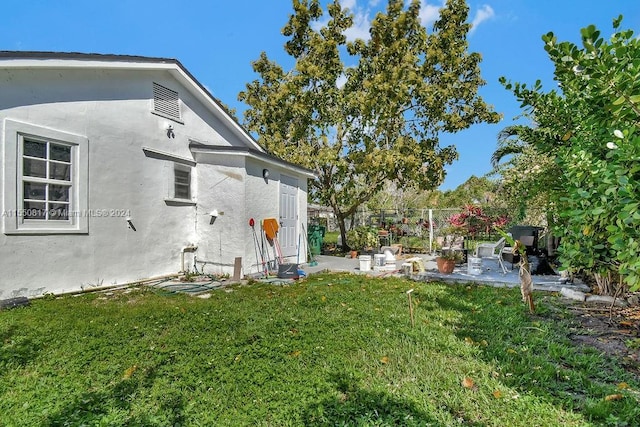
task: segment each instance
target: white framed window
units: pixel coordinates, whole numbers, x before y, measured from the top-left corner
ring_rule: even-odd
[[[195,205],[193,186],[193,167],[180,162],[170,162],[169,185],[168,197],[164,200],[167,205],[178,206]]]
[[[88,139],[83,136],[26,123],[5,119],[4,128],[5,151],[4,162],[4,210],[2,214],[5,234],[49,234],[88,233],[87,205],[88,201]]]
[[[165,203],[171,206],[181,206],[196,205],[194,186],[194,174],[196,163],[194,160],[171,153],[148,147],[141,147],[146,157],[152,158],[165,161],[164,167],[166,171],[167,181]]]
[[[174,167],[174,199],[180,199],[191,200],[191,168],[187,166],[177,165],[177,163]]]

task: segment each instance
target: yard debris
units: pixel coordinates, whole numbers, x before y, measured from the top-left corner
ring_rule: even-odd
[[[615,401],[623,399],[625,397],[621,394],[614,394],[606,396],[604,400],[607,401]]]
[[[12,298],[8,299],[0,300],[0,310],[6,309],[10,309],[23,306],[28,306],[29,304],[29,299],[26,297],[15,297],[17,298]]]
[[[464,388],[470,389],[475,391],[478,388],[472,378],[468,377],[465,377],[462,381],[462,383],[461,383]]]
[[[135,364],[125,370],[123,377],[123,379],[130,379],[137,369],[138,368]]]

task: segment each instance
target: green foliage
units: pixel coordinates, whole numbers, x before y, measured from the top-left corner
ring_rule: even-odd
[[[366,248],[373,248],[378,246],[378,228],[373,226],[359,226],[352,229],[347,232],[347,244],[353,249],[358,250],[362,250]]]
[[[344,239],[346,231],[345,220],[389,182],[421,189],[434,188],[444,180],[444,168],[458,157],[454,146],[439,147],[439,135],[443,132],[456,132],[479,122],[496,122],[499,118],[476,92],[485,83],[480,76],[480,54],[467,52],[468,8],[464,0],[448,0],[430,34],[420,23],[420,0],[413,0],[407,7],[403,0],[389,0],[385,13],[379,13],[371,23],[371,40],[347,42],[343,32],[351,26],[353,19],[337,0],[328,5],[329,20],[323,26],[318,22],[323,14],[318,0],[300,0],[293,3],[294,11],[282,32],[288,39],[284,49],[294,59],[295,66],[287,72],[263,53],[253,66],[260,79],[250,83],[238,98],[250,105],[245,114],[245,126],[258,135],[260,143],[276,155],[314,170],[318,178],[310,182],[309,193],[314,201],[331,207],[335,213]]]
[[[375,279],[349,273],[312,276],[290,287],[259,283],[212,292],[209,299],[159,293],[148,287],[130,292],[102,293],[35,301],[28,307],[0,312],[0,424],[14,426],[55,425],[161,426],[174,425],[236,426],[241,425],[403,425],[570,426],[603,425],[610,417],[632,426],[639,416],[637,378],[625,373],[618,363],[592,350],[576,347],[566,338],[576,331],[555,317],[554,296],[539,304],[536,319],[523,314],[518,289],[418,283],[395,278]],[[415,327],[411,327],[405,291],[413,287]],[[624,399],[606,403],[605,396],[620,392]],[[460,385],[466,376],[474,381],[473,389]],[[615,386],[623,381],[629,386],[622,391]]]
[[[532,152],[525,160],[530,162],[533,156],[551,158],[555,163],[547,163],[544,169],[545,176],[553,176],[554,185],[543,179],[536,188],[548,197],[551,217],[556,221],[555,233],[563,239],[560,249],[561,262],[574,271],[584,271],[599,277],[620,277],[621,281],[632,289],[640,289],[640,166],[640,135],[637,130],[640,119],[640,42],[630,30],[618,31],[621,17],[614,21],[616,32],[606,41],[593,25],[581,30],[582,48],[568,42],[558,42],[552,32],[544,35],[545,48],[555,67],[555,75],[562,92],[543,92],[539,81],[530,89],[523,84],[503,82],[506,88],[513,91],[525,111],[536,123],[535,127],[520,126],[517,135]],[[521,172],[513,167],[502,174],[511,172],[524,182]]]
[[[485,207],[501,207],[501,200],[497,199],[496,194],[499,191],[498,184],[494,181],[486,177],[479,177],[471,176],[468,180],[453,190],[449,190],[444,192],[437,205],[440,208],[458,208],[462,206],[473,204]]]

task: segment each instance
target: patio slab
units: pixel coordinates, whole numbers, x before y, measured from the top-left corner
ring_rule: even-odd
[[[313,266],[304,264],[299,268],[309,275],[325,271],[342,272],[348,272],[356,274],[367,274],[373,276],[386,276],[390,275],[405,276],[401,271],[401,266],[408,258],[417,257],[421,258],[425,267],[425,272],[416,273],[406,276],[416,281],[437,281],[449,283],[475,283],[498,287],[520,287],[519,275],[517,267],[504,274],[500,268],[497,260],[483,259],[483,270],[481,274],[477,275],[468,274],[466,264],[456,267],[452,274],[443,274],[438,272],[435,260],[435,256],[423,254],[410,254],[399,258],[396,262],[396,269],[392,271],[361,271],[359,259],[329,256],[316,256],[317,265]],[[534,290],[557,292],[564,288],[585,292],[590,291],[589,287],[577,279],[572,282],[567,282],[558,275],[532,275]]]

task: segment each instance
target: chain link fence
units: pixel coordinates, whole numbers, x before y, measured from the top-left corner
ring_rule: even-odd
[[[436,249],[436,241],[450,230],[452,216],[463,212],[464,208],[430,209],[432,208],[399,210],[391,209],[368,210],[363,208],[345,222],[347,230],[360,226],[372,226],[390,231],[393,237],[387,242],[400,244],[410,252],[431,253]],[[529,210],[525,212],[515,212],[498,208],[482,208],[482,214],[490,219],[503,218],[506,222],[500,227],[506,230],[515,225],[524,225],[540,227],[544,230],[540,235],[542,243],[547,229],[545,210]],[[323,225],[329,231],[336,231],[340,229],[331,209],[314,206],[309,208],[308,217],[310,223]],[[477,228],[465,238],[465,248],[472,249],[478,242],[497,241],[501,237],[488,222],[484,227]]]

